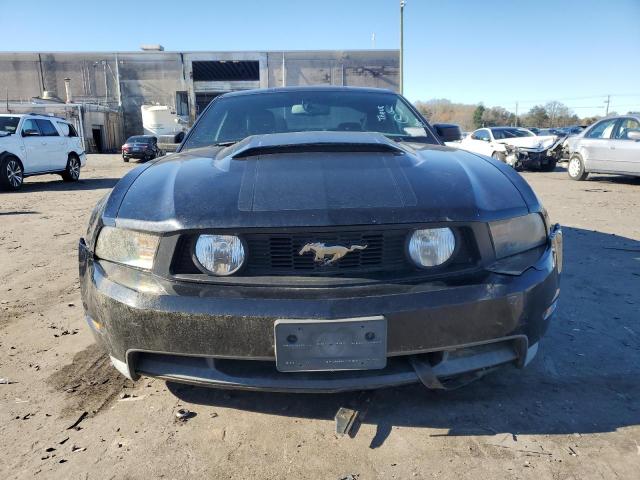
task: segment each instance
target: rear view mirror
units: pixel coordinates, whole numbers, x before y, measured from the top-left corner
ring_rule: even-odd
[[[31,129],[26,129],[22,131],[22,135],[23,137],[34,136],[39,136],[40,134],[37,130]]]
[[[301,104],[296,104],[292,105],[291,109],[291,113],[295,115],[329,115],[330,111],[329,105],[323,104],[317,104],[303,101]]]
[[[640,130],[635,129],[627,132],[627,138],[631,140],[638,141],[640,141]]]
[[[433,126],[441,140],[444,142],[450,142],[457,141],[461,140],[462,136],[462,132],[459,126],[454,124],[434,124]]]

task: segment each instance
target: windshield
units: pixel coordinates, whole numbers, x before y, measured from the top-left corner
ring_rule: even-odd
[[[0,134],[11,134],[15,133],[20,119],[20,117],[8,116],[4,117],[0,116]]]
[[[126,142],[127,144],[136,143],[142,143],[147,144],[151,143],[151,137],[141,136],[132,136],[134,137],[129,137]]]
[[[298,90],[298,91],[261,93],[223,97],[214,102],[197,121],[183,148],[188,149],[222,143],[235,142],[251,135],[315,131],[379,132],[396,139],[438,144],[435,138],[424,128],[422,119],[416,115],[399,95],[382,92]]]
[[[522,137],[530,137],[535,135],[527,130],[519,128],[501,128],[499,129],[492,129],[492,132],[495,139],[504,139]]]

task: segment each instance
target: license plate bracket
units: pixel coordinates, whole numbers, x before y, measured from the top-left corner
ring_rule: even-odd
[[[381,316],[373,316],[334,320],[277,320],[274,325],[276,368],[282,372],[358,370],[381,369],[386,366],[387,334],[387,320]]]

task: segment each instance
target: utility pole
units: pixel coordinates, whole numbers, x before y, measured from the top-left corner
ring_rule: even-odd
[[[372,33],[371,38],[372,49],[375,49],[376,47],[376,42],[375,33],[376,32]]]
[[[610,95],[607,95],[607,99],[604,103],[606,104],[606,109],[605,116],[608,116],[610,103]]]
[[[283,50],[282,55],[282,85],[283,87],[286,86],[286,72],[285,57],[285,53]]]
[[[404,9],[406,2],[405,0],[400,0],[400,48],[399,71],[399,90],[400,94],[403,94],[403,17]]]
[[[517,101],[516,100],[515,107],[515,126],[518,127],[518,106],[519,106]]]

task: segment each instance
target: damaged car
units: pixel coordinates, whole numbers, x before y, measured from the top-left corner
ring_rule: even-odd
[[[115,368],[131,380],[145,376],[218,388],[305,392],[329,392],[369,389],[420,382],[430,388],[454,388],[502,366],[525,367],[534,357],[556,310],[562,266],[562,235],[524,179],[504,163],[445,145],[460,130],[440,128],[441,137],[405,98],[391,91],[342,87],[301,87],[235,92],[217,96],[198,118],[177,152],[130,170],[94,209],[86,235],[79,243],[80,285],[87,323],[98,342],[105,347]]]
[[[459,148],[469,151],[492,157],[497,160],[505,163],[517,170],[530,169],[535,169],[543,171],[553,171],[558,161],[562,159],[564,137],[559,137],[555,135],[539,136],[527,129],[516,127],[491,127],[478,129],[459,143]]]

